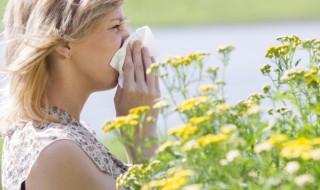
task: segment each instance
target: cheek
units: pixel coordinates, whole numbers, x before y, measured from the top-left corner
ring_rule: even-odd
[[[74,57],[76,62],[81,62],[84,64],[91,65],[89,66],[98,65],[96,66],[101,65],[99,66],[105,65],[109,65],[114,55],[121,45],[121,38],[113,34],[103,34],[103,33],[99,35],[96,35],[85,41],[85,43],[79,44],[77,49],[75,53],[78,55]]]
[[[121,45],[121,43],[115,40],[107,40],[102,43],[100,42],[99,41],[99,45],[95,46],[97,47],[91,50],[93,58],[93,60],[97,60],[95,61],[106,63],[104,64],[109,65],[114,55],[119,49]]]

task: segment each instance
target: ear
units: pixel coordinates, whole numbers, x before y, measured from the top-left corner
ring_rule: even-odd
[[[66,44],[62,44],[56,47],[55,52],[64,59],[70,59],[71,57],[71,49],[68,43],[64,43]]]

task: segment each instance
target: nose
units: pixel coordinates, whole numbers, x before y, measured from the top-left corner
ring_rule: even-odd
[[[125,29],[125,30],[122,37],[121,48],[124,42],[130,35],[130,32],[129,34],[128,30]]]

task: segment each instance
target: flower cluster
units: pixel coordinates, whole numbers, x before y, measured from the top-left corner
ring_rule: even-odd
[[[132,126],[134,127],[138,125],[138,121],[139,117],[138,115],[129,114],[131,115],[123,116],[115,118],[113,122],[111,121],[107,121],[104,126],[103,129],[104,132],[108,132],[112,130],[121,128],[125,127]]]
[[[142,190],[148,190],[154,188],[159,188],[163,190],[166,190],[179,189],[187,184],[188,179],[195,174],[194,173],[192,170],[186,169],[180,169],[182,168],[175,169],[174,167],[174,170],[169,170],[168,173],[169,173],[168,178],[159,180],[155,180],[150,182],[142,187]]]
[[[146,190],[175,189],[187,190],[192,189],[259,189],[319,189],[320,177],[319,173],[320,163],[320,73],[320,42],[316,40],[303,40],[296,36],[284,36],[276,39],[283,45],[270,47],[265,56],[271,60],[272,64],[265,64],[261,70],[262,74],[271,78],[271,83],[264,86],[261,93],[254,93],[235,104],[230,104],[226,99],[224,89],[226,85],[224,71],[230,59],[229,55],[235,48],[231,46],[225,46],[218,49],[218,53],[222,68],[204,64],[204,59],[209,53],[193,53],[186,56],[176,56],[170,57],[162,63],[156,63],[149,68],[149,73],[154,73],[160,77],[170,96],[166,101],[160,100],[152,108],[160,110],[165,119],[173,112],[184,123],[175,128],[170,128],[159,142],[160,146],[148,163],[134,165],[127,173],[120,176],[117,181],[118,188],[127,187]],[[142,117],[148,110],[146,107],[141,107],[130,112],[128,116],[118,118],[113,122],[109,122],[106,131],[127,126],[137,125]],[[305,62],[294,55],[298,51],[306,51],[310,58]],[[205,77],[211,80],[212,84],[208,83]],[[267,105],[266,110],[263,105]]]
[[[273,58],[283,56],[287,54],[288,54],[289,50],[289,46],[287,45],[283,45],[279,46],[273,46],[268,49],[266,56],[268,58]]]
[[[177,106],[175,110],[184,112],[185,111],[193,110],[194,109],[209,102],[209,100],[207,96],[200,96],[198,97],[186,100],[179,105]]]
[[[210,55],[209,53],[205,52],[194,52],[196,53],[192,53],[184,57],[185,56],[178,56],[168,57],[165,63],[167,63],[173,66],[173,67],[186,66],[191,65],[189,64],[195,61],[201,61],[205,58],[203,57]]]

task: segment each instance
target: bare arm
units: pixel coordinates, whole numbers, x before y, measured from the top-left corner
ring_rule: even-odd
[[[26,181],[26,189],[41,190],[45,189],[48,190],[68,190],[72,189],[83,190],[93,189],[98,190],[116,190],[116,182],[111,176],[99,170],[99,169],[85,152],[75,143],[69,140],[60,140],[53,143],[47,147],[41,152],[32,169]]]

